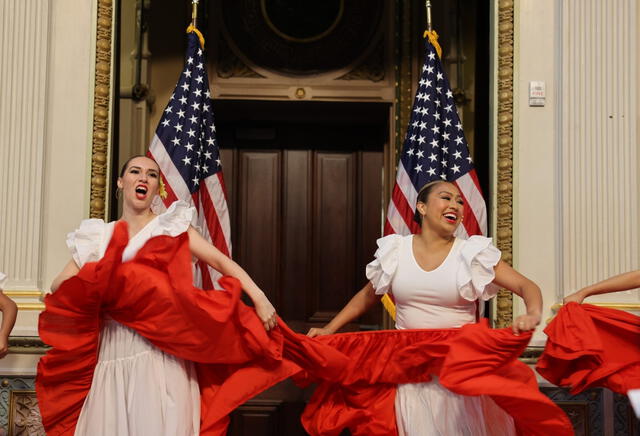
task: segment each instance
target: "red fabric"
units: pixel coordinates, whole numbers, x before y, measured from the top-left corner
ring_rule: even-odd
[[[230,411],[261,391],[305,368],[311,374],[335,379],[347,361],[346,357],[320,342],[295,333],[281,322],[279,327],[267,333],[253,310],[239,300],[241,290],[239,282],[227,276],[219,281],[225,291],[203,291],[191,285],[191,257],[186,233],[177,237],[161,236],[150,239],[130,262],[121,263],[122,253],[128,241],[126,224],[118,224],[104,257],[99,262],[86,264],[76,276],[64,282],[56,292],[45,299],[46,309],[40,315],[39,332],[43,341],[53,348],[39,361],[36,387],[43,423],[48,435],[72,435],[84,401],[90,387],[97,358],[101,320],[108,316],[135,330],[165,352],[196,362],[202,401],[201,435],[225,435]]]
[[[321,337],[321,341],[351,356],[351,362],[338,381],[321,380],[302,417],[303,424],[310,435],[335,436],[348,427],[353,436],[397,435],[394,403],[397,384],[429,381],[432,375],[438,375],[441,385],[456,393],[466,395],[489,395],[500,406],[513,417],[519,434],[526,435],[573,435],[571,424],[563,411],[539,391],[534,372],[517,359],[529,341],[530,333],[515,337],[509,329],[489,329],[485,319],[483,323],[468,325],[460,329],[428,330],[402,330],[352,333]]]
[[[592,387],[605,387],[622,394],[626,394],[628,390],[640,388],[640,317],[623,311],[572,302],[561,308],[551,323],[546,327],[545,332],[548,336],[545,349],[537,364],[536,370],[550,382],[560,386],[569,386],[573,395]]]

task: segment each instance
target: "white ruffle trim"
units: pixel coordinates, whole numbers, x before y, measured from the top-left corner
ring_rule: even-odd
[[[0,290],[4,289],[4,288],[7,278],[6,274],[0,272]]]
[[[476,235],[469,238],[464,244],[461,250],[462,261],[457,273],[457,279],[458,291],[463,298],[469,301],[474,301],[480,299],[484,301],[488,300],[497,294],[499,288],[492,283],[495,278],[495,273],[494,268],[499,262],[501,257],[501,253],[492,243],[492,239]]]
[[[70,250],[73,259],[80,268],[86,263],[98,261],[100,256],[100,244],[103,238],[105,224],[102,219],[84,219],[81,223],[79,228],[75,231],[67,234],[66,244]]]
[[[399,251],[403,236],[397,234],[393,234],[377,239],[378,248],[375,253],[375,259],[366,266],[366,275],[373,285],[377,295],[386,294],[389,290],[392,280],[398,265]]]
[[[184,201],[178,200],[171,204],[166,211],[158,216],[158,225],[153,230],[151,236],[168,235],[174,237],[188,230],[188,228],[195,214],[195,208]]]

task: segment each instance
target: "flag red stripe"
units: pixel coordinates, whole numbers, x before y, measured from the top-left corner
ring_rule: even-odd
[[[213,203],[211,197],[212,193],[210,193],[205,183],[202,183],[199,190],[204,212],[204,216],[213,245],[227,256],[229,256],[229,251],[225,237]],[[218,195],[225,195],[221,193],[215,193]]]
[[[396,208],[404,220],[407,226],[411,231],[412,233],[416,233],[420,229],[413,219],[414,212],[412,208],[408,203],[398,184],[396,184],[393,191],[392,196],[392,200]]]

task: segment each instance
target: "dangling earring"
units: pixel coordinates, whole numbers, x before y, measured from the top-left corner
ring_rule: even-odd
[[[121,189],[119,188],[118,187],[115,194],[115,198],[118,199],[120,198]]]

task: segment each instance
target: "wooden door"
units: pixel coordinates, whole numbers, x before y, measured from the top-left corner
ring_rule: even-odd
[[[223,167],[231,215],[233,258],[244,268],[274,303],[280,316],[296,331],[305,332],[312,326],[321,326],[330,320],[366,282],[365,266],[373,257],[382,230],[383,208],[383,152],[387,135],[388,106],[375,104],[310,104],[251,102],[226,102],[226,106],[216,109]],[[229,435],[305,435],[299,423],[299,416],[310,393],[301,391],[288,380],[241,407],[233,415]],[[382,310],[380,306],[347,328],[352,330],[381,328]]]

